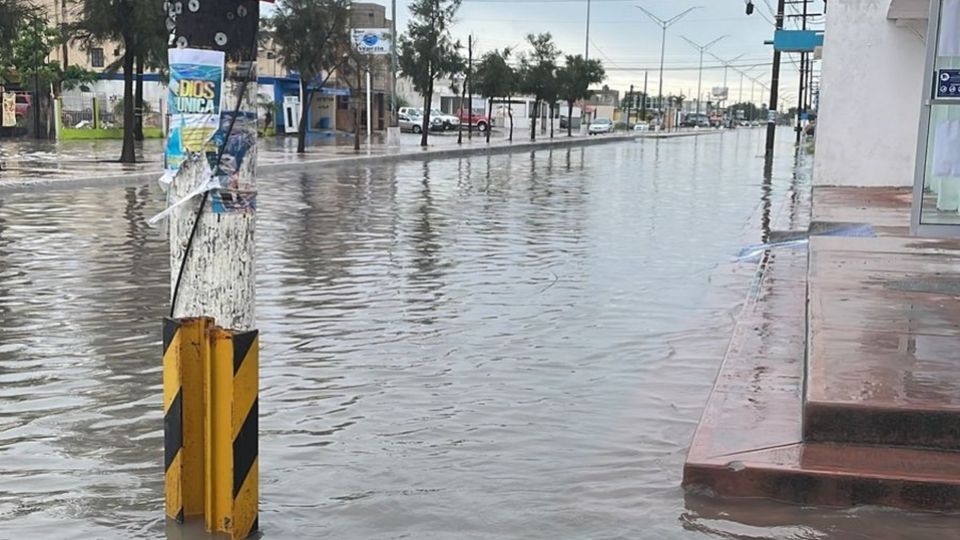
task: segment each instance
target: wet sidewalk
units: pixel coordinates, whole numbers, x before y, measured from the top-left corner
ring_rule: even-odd
[[[872,237],[811,236],[808,248],[769,251],[761,264],[758,283],[739,321],[712,394],[698,428],[684,468],[684,486],[727,497],[763,497],[796,503],[832,506],[882,505],[919,510],[960,510],[960,311],[956,306],[960,290],[960,242],[908,237],[910,192],[897,189],[821,188],[814,189],[811,231],[829,233],[839,227],[868,227]]]

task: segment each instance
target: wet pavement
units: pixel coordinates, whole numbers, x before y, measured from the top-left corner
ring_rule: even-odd
[[[159,139],[150,139],[136,143],[137,164],[122,164],[117,162],[121,152],[122,143],[118,140],[98,140],[42,141],[21,138],[17,139],[3,139],[0,145],[0,184],[29,179],[56,179],[76,177],[129,175],[149,172],[159,174],[162,168],[163,141]],[[354,140],[351,134],[314,133],[308,135],[306,153],[297,155],[297,136],[262,137],[259,141],[259,166],[357,156],[376,156],[420,152],[420,135],[403,132],[395,145],[388,145],[385,134],[378,132],[371,139],[371,145],[367,145],[364,136],[359,153],[354,148]],[[473,147],[486,144],[485,137],[477,133],[463,132],[462,145],[458,144],[459,137],[457,131],[431,133],[429,139],[430,149],[454,148],[458,146]],[[497,129],[491,133],[491,145],[509,145],[506,131]],[[514,142],[521,143],[529,141],[529,129],[517,128],[514,134]],[[539,136],[540,140],[549,140],[549,134]],[[556,138],[561,138],[561,134],[556,132]],[[574,133],[575,138],[582,135]]]
[[[740,130],[718,136],[368,166],[333,166],[306,173],[283,173],[261,180],[258,234],[258,315],[261,334],[261,527],[265,538],[844,538],[952,538],[958,529],[955,518],[871,509],[835,511],[750,501],[727,503],[683,493],[679,482],[685,454],[748,290],[752,287],[757,265],[732,262],[743,245],[767,240],[770,224],[791,220],[774,215],[799,187],[789,146],[782,146],[769,182],[764,182],[761,131]],[[160,324],[167,302],[169,270],[165,235],[145,222],[162,207],[162,196],[153,185],[7,194],[0,202],[0,538],[199,538],[202,532],[167,530],[163,515]]]
[[[162,175],[162,140],[154,139],[136,143],[137,163],[118,163],[122,145],[120,140],[39,141],[30,139],[4,139],[0,145],[0,191],[119,184],[131,185],[152,180]],[[375,133],[369,146],[363,138],[359,151],[355,150],[352,134],[317,133],[308,135],[306,151],[298,154],[296,136],[262,137],[258,142],[258,168],[264,174],[342,163],[375,160],[382,158],[421,158],[488,152],[506,152],[531,145],[528,129],[518,127],[511,142],[505,130],[495,129],[488,144],[483,134],[464,131],[462,136],[455,131],[431,133],[428,147],[420,147],[420,135],[404,133],[393,143],[388,143],[386,133]],[[548,133],[539,135],[534,144],[539,147],[591,144],[637,137],[655,139],[710,135],[720,135],[716,130],[684,130],[675,132],[625,132],[595,137],[573,132],[572,137],[558,131],[552,139]]]

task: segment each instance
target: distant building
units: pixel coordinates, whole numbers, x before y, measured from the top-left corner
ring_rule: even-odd
[[[51,52],[49,59],[64,66],[77,65],[100,74],[100,79],[87,91],[76,89],[62,93],[64,116],[67,125],[85,119],[92,114],[92,102],[96,97],[102,115],[109,124],[113,112],[123,95],[122,70],[107,73],[108,67],[122,60],[122,48],[116,43],[106,42],[85,47],[74,39]],[[274,123],[278,132],[285,131],[284,103],[298,102],[300,96],[299,77],[282,64],[279,48],[271,40],[261,44],[258,50],[258,93],[261,102],[273,100],[275,109]],[[309,130],[353,130],[353,120],[349,110],[351,94],[365,97],[365,80],[358,89],[356,81],[343,81],[335,74],[315,98],[309,114],[308,125]],[[380,56],[374,63],[372,74],[373,102],[373,129],[385,129],[388,120],[389,104],[387,97],[389,90],[389,56]],[[386,18],[386,6],[371,2],[354,2],[351,6],[351,28],[389,28],[392,22]],[[38,0],[38,4],[47,12],[49,24],[59,26],[76,22],[77,4],[72,0]],[[148,70],[144,75],[144,99],[155,118],[165,107],[166,89],[158,74]],[[364,109],[360,118],[366,118]],[[365,109],[365,100],[360,106]]]
[[[607,118],[614,119],[616,112],[620,107],[620,91],[604,86],[601,90],[593,90],[590,98],[584,101],[584,107],[585,113],[589,115],[590,119],[599,118]]]

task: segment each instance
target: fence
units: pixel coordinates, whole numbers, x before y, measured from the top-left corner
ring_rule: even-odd
[[[61,139],[121,139],[124,125],[123,116],[123,97],[101,93],[91,93],[85,92],[61,100],[57,117],[59,124]],[[155,105],[145,101],[143,111],[135,111],[135,114],[141,114],[143,119],[143,129],[145,138],[157,138],[162,137],[163,116],[161,111],[162,105],[159,100]]]

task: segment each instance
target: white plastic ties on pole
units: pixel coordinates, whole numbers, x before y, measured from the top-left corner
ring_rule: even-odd
[[[208,168],[205,172],[206,181],[188,193],[179,200],[169,205],[166,209],[152,217],[147,222],[148,226],[154,226],[161,221],[166,218],[178,207],[184,204],[195,197],[203,194],[209,191],[222,189],[221,181]],[[161,182],[165,179],[161,178]]]

